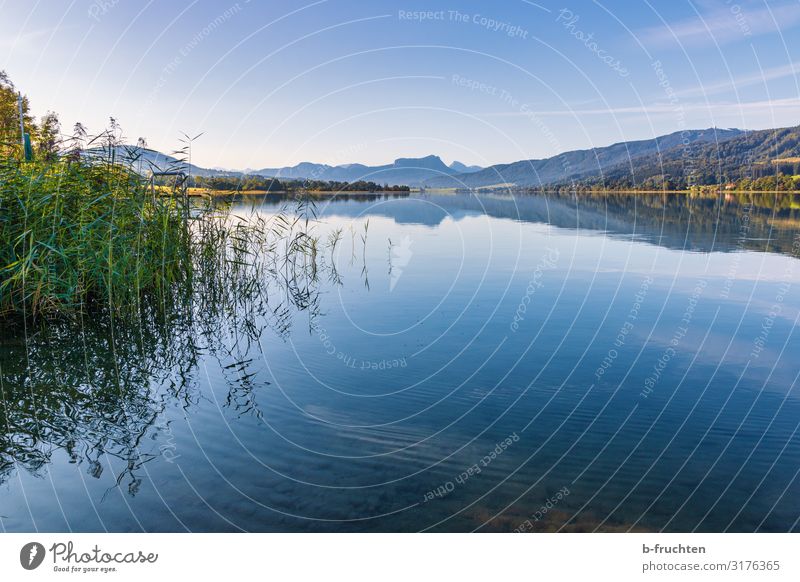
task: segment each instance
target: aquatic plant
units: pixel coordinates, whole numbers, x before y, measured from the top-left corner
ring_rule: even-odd
[[[34,316],[81,310],[98,303],[116,309],[138,304],[143,294],[163,295],[170,292],[172,285],[186,280],[191,270],[191,259],[184,254],[190,241],[178,203],[175,199],[151,196],[142,178],[114,163],[99,165],[78,160],[64,160],[24,163],[11,159],[0,160],[0,315],[27,314]]]
[[[134,170],[139,159],[135,148],[122,148],[114,126],[93,141],[102,143],[101,154],[62,156],[55,160],[24,162],[8,158],[0,160],[0,317],[26,316],[43,317],[104,309],[117,313],[141,310],[144,302],[163,306],[188,292],[208,308],[225,309],[219,290],[225,289],[225,297],[245,302],[263,289],[269,276],[280,278],[287,289],[297,298],[310,296],[308,285],[316,279],[323,244],[312,233],[317,213],[312,199],[303,193],[287,203],[286,209],[267,219],[253,210],[250,216],[236,216],[224,202],[194,202],[189,199],[180,167],[160,169],[158,173],[176,176],[171,187],[158,186]]]

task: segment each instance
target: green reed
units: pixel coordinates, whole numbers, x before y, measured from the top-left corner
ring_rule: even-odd
[[[138,303],[140,293],[163,294],[175,283],[187,278],[190,265],[181,254],[187,243],[187,234],[173,200],[152,196],[139,176],[117,164],[101,165],[75,161],[20,163],[14,160],[1,160],[0,165],[0,314],[46,315],[61,311],[75,311],[97,302],[115,308]]]
[[[0,319],[21,316],[44,317],[102,309],[115,313],[142,311],[144,305],[174,305],[189,297],[207,309],[227,311],[264,297],[270,279],[280,280],[295,296],[309,296],[308,282],[316,280],[319,241],[313,236],[308,214],[313,212],[305,199],[297,201],[298,210],[290,215],[284,212],[267,220],[254,211],[251,216],[235,216],[223,205],[194,206],[180,184],[170,190],[152,188],[146,179],[110,156],[102,161],[63,157],[55,161],[24,163],[8,159],[0,160]]]

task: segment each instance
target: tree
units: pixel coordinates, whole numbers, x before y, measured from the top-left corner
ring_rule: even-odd
[[[21,152],[20,139],[19,92],[5,71],[0,70],[0,157],[20,156]],[[57,155],[61,144],[60,127],[58,117],[55,113],[49,112],[42,117],[41,123],[37,125],[34,117],[30,114],[29,101],[27,97],[23,95],[22,100],[23,125],[25,133],[29,134],[36,155],[50,160]]]
[[[56,113],[52,112],[47,112],[40,121],[38,135],[36,152],[42,159],[51,160],[55,159],[59,152],[61,145],[60,122]]]
[[[20,126],[17,90],[5,71],[0,70],[0,156],[20,155]],[[35,132],[34,118],[29,114],[29,105],[27,97],[23,96],[22,103],[24,128],[26,132],[30,133],[33,139]]]

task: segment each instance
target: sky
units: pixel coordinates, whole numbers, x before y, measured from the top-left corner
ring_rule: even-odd
[[[800,125],[800,0],[586,1],[452,1],[238,0],[168,2],[121,0],[0,0],[0,67],[30,99],[34,115],[57,111],[67,134],[76,121],[99,133],[113,115],[131,143],[143,136],[150,147],[168,153],[180,147],[181,134],[202,135],[193,143],[194,164],[234,169],[276,167],[302,162],[384,164],[398,158],[437,154],[444,160],[486,166],[651,137],[692,128],[725,127],[752,129]]]

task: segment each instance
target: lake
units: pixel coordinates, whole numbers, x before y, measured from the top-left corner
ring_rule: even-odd
[[[310,227],[323,240],[338,239],[333,252],[323,251],[303,278],[287,277],[284,285],[272,285],[267,301],[193,305],[189,317],[143,318],[141,325],[121,325],[100,317],[4,332],[0,344],[0,526],[3,531],[708,531],[797,531],[800,518],[800,393],[800,338],[796,332],[800,308],[800,200],[790,195],[719,196],[599,194],[427,193],[343,196],[318,200]],[[276,215],[286,203],[278,196],[240,198],[233,203],[237,215]]]

